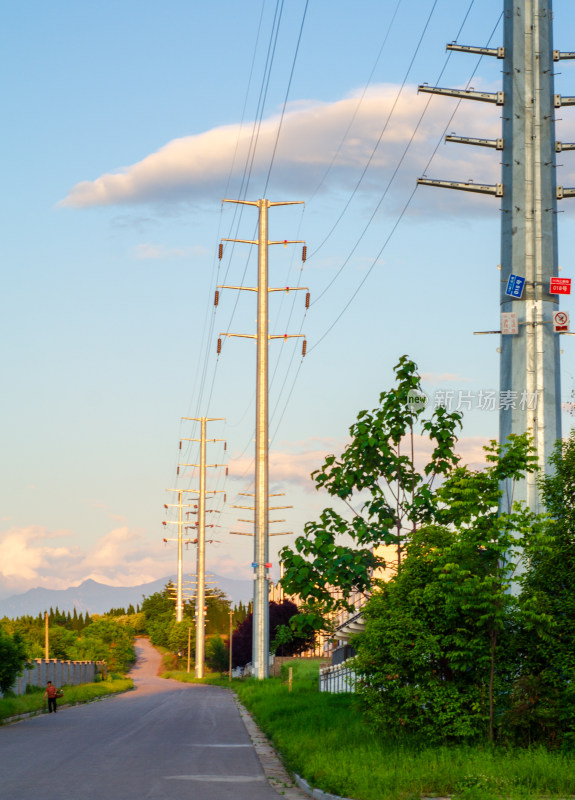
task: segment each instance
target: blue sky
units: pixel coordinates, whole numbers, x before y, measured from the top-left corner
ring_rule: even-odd
[[[227,339],[218,359],[215,344],[220,332],[254,333],[255,296],[223,290],[217,312],[212,303],[216,284],[255,285],[256,248],[226,244],[220,266],[216,254],[221,238],[254,238],[257,212],[221,202],[223,198],[302,200],[306,204],[270,210],[270,238],[307,240],[308,259],[302,271],[300,246],[270,248],[270,286],[309,286],[312,303],[306,314],[302,293],[270,295],[270,333],[306,333],[309,353],[303,361],[295,341],[270,343],[271,479],[274,492],[285,492],[281,529],[297,532],[329,501],[314,491],[308,476],[328,452],[340,452],[359,409],[375,407],[379,393],[390,385],[394,363],[406,352],[418,362],[428,392],[477,393],[498,388],[498,340],[472,332],[499,327],[499,219],[496,199],[420,187],[412,196],[417,176],[496,182],[499,168],[497,153],[441,143],[444,131],[477,136],[498,135],[499,109],[417,94],[417,83],[499,89],[501,61],[445,52],[445,42],[497,46],[502,37],[500,0],[432,0],[350,3],[316,0],[193,3],[187,2],[22,2],[5,8],[1,36],[3,130],[2,259],[4,266],[2,325],[2,411],[3,497],[0,534],[0,596],[42,585],[60,589],[89,577],[117,585],[132,585],[175,572],[175,548],[162,545],[165,489],[198,485],[192,470],[176,472],[178,460],[198,461],[194,444],[178,449],[179,438],[199,436],[185,416],[226,417],[208,431],[229,444],[210,446],[212,463],[229,463],[229,477],[213,469],[209,486],[225,492],[212,507],[221,511],[208,556],[211,571],[250,578],[251,540],[227,532],[250,527],[237,521],[238,492],[252,491],[256,346],[249,339]],[[474,462],[484,440],[497,436],[497,413],[474,409],[466,415],[460,452]],[[555,1],[556,48],[575,49],[575,26],[569,2]],[[575,205],[564,203],[559,216],[560,263],[569,278]],[[569,402],[575,386],[574,345],[564,340],[562,401]],[[570,62],[559,63],[556,91],[575,95],[575,73]],[[559,183],[575,186],[574,155],[560,155]],[[575,111],[564,108],[557,136],[575,141]],[[277,548],[292,539],[272,538],[272,562]],[[194,551],[189,549],[185,571],[194,570]]]

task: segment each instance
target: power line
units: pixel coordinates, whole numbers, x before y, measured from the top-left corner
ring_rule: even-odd
[[[417,183],[409,196],[383,245],[374,259],[369,269],[340,313],[329,327],[307,352],[311,353],[336,325],[357,295],[376,265],[404,216],[418,188]],[[431,97],[427,103],[417,125],[384,193],[370,219],[368,226],[373,219],[398,171],[399,167],[405,158],[430,103]],[[444,137],[460,105],[460,100],[456,106],[443,130],[429,159],[424,170],[424,174],[431,164]],[[489,38],[487,45],[490,43],[501,21],[503,14],[501,14]],[[468,86],[473,78],[482,59],[480,57],[466,85]],[[367,225],[362,235],[366,233]],[[355,244],[353,250],[358,246]]]

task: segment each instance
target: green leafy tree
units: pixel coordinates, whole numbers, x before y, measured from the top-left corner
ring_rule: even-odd
[[[396,383],[394,389],[381,393],[379,407],[371,411],[361,411],[350,429],[351,441],[340,457],[329,455],[321,468],[313,473],[317,489],[323,489],[346,506],[342,512],[327,507],[316,521],[308,522],[293,548],[284,548],[280,553],[284,566],[283,585],[286,591],[303,598],[305,614],[296,620],[300,628],[329,629],[329,615],[341,609],[352,610],[349,599],[353,592],[369,594],[374,570],[385,565],[383,559],[373,551],[377,546],[396,544],[399,561],[406,537],[419,526],[432,520],[435,506],[434,483],[437,478],[449,475],[459,461],[453,450],[462,415],[439,406],[426,416],[424,398],[416,364],[404,355],[395,367]],[[415,465],[415,438],[418,434],[428,438],[432,455],[421,471]],[[355,510],[360,503],[361,513]]]
[[[552,545],[546,549],[537,549],[528,553],[528,567],[522,579],[522,604],[535,616],[524,618],[518,630],[518,645],[521,649],[522,668],[520,677],[514,686],[513,701],[507,721],[512,732],[521,743],[528,744],[541,740],[551,745],[561,743],[572,748],[575,744],[575,431],[571,431],[567,440],[557,442],[550,460],[551,473],[541,479],[540,486],[544,503],[551,517],[550,528],[553,538]],[[542,616],[550,622],[546,628],[536,623]]]
[[[284,646],[284,651],[281,655],[296,655],[302,652],[312,645],[314,638],[314,631],[307,631],[306,635],[298,634],[299,626],[292,624],[299,614],[299,608],[291,601],[285,600],[281,603],[269,602],[269,623],[270,639],[273,643],[279,637]],[[232,638],[232,651],[233,667],[243,666],[252,661],[253,623],[253,614],[251,611],[234,631]],[[287,626],[297,631],[286,637],[285,630]]]
[[[169,639],[170,631],[175,620],[175,606],[172,594],[173,584],[170,582],[165,586],[163,591],[154,593],[143,600],[141,608],[145,618],[145,625],[147,633],[149,634],[151,643],[157,646],[169,647],[168,643]]]
[[[535,468],[535,459],[527,436],[516,436],[502,446],[494,442],[485,448],[488,467],[481,472],[458,466],[436,491],[435,523],[413,532],[407,547],[407,556],[396,576],[380,587],[365,609],[366,633],[358,638],[357,669],[361,676],[360,693],[371,721],[398,734],[405,729],[432,738],[471,738],[486,732],[492,742],[495,737],[495,720],[506,708],[519,663],[514,640],[516,621],[528,619],[541,630],[548,620],[518,599],[511,590],[521,560],[531,553],[544,552],[549,546],[549,532],[545,517],[533,514],[519,503],[501,510],[502,485],[511,503],[514,484]]]
[[[210,670],[217,672],[221,674],[229,668],[229,650],[222,638],[218,635],[209,638],[206,643],[206,650],[205,652],[206,662]]]
[[[176,622],[174,618],[167,630],[166,641],[166,647],[174,654],[179,654],[187,656],[188,648],[188,638],[191,637],[190,651],[192,659],[195,647],[195,622],[193,618],[185,615],[181,622]]]
[[[49,628],[49,645],[50,657],[62,660],[67,660],[72,659],[77,643],[77,634],[60,625],[54,625]]]
[[[17,632],[11,635],[5,631],[0,626],[0,690],[4,693],[10,690],[19,674],[20,675],[28,660],[25,645],[21,635]]]
[[[103,618],[93,622],[83,630],[82,636],[77,645],[76,658],[91,660],[99,660],[106,661],[110,670],[124,672],[128,669],[135,659],[135,653],[133,645],[133,631],[128,627],[122,625],[111,619]]]
[[[224,592],[216,587],[210,588],[210,590],[205,602],[206,608],[206,634],[225,634],[229,628],[229,613],[231,609],[231,601]],[[192,617],[195,611],[195,606],[193,606]]]

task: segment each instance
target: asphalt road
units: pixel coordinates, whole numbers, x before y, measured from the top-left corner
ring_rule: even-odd
[[[60,709],[57,714],[45,714],[0,728],[0,797],[4,800],[201,800],[277,800],[279,796],[268,783],[231,693],[217,687],[183,684],[156,678],[160,657],[146,640],[137,640],[138,663],[131,674],[137,686],[136,690],[98,703]]]

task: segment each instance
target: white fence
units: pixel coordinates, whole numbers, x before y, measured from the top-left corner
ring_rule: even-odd
[[[25,694],[27,685],[45,688],[48,680],[58,687],[66,685],[75,685],[93,682],[97,674],[101,673],[105,678],[107,666],[106,662],[84,661],[70,661],[35,659],[32,663],[32,669],[23,669],[23,674],[18,677],[11,690],[18,695]]]
[[[355,690],[355,686],[357,678],[350,661],[341,664],[320,669],[319,684],[320,691],[334,693],[353,693]]]

